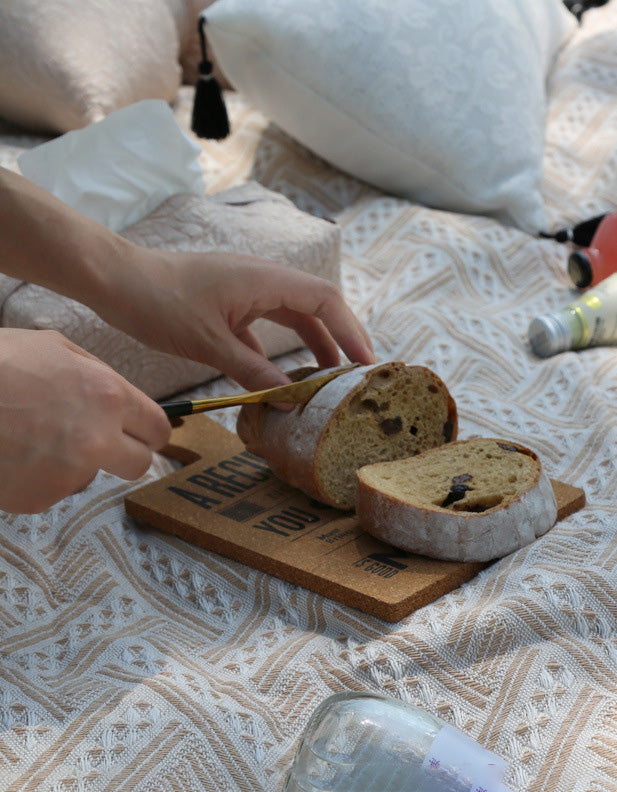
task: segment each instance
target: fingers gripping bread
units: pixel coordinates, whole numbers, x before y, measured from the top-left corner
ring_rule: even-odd
[[[550,529],[557,519],[557,507],[553,490],[536,454],[528,448],[506,440],[476,438],[457,442],[424,453],[410,459],[368,465],[358,471],[357,512],[362,528],[376,537],[398,548],[434,558],[461,561],[487,561],[504,556],[526,545]]]
[[[276,475],[317,500],[344,510],[354,509],[357,468],[372,462],[408,457],[455,439],[457,431],[457,416],[455,403],[442,380],[425,366],[407,366],[399,361],[372,366],[358,367],[334,379],[321,388],[306,405],[297,407],[286,413],[268,406],[248,405],[242,408],[236,430],[250,452],[263,457]]]

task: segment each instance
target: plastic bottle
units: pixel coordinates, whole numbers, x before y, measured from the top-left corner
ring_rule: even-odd
[[[343,693],[330,696],[314,712],[306,728],[282,792],[509,792],[501,781],[508,766],[506,762],[461,732],[422,710],[394,699],[367,694]]]
[[[543,315],[532,320],[529,326],[527,336],[532,349],[539,357],[546,357],[563,351],[601,345],[617,345],[617,273],[608,277],[594,288],[588,290],[579,298],[559,311]]]
[[[575,251],[570,254],[568,261],[568,271],[571,279],[578,288],[585,289],[594,286],[617,271],[617,212],[612,212],[603,216],[594,233],[588,246]]]

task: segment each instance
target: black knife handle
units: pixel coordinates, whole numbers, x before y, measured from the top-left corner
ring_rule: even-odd
[[[193,413],[193,405],[191,401],[187,400],[188,401],[182,401],[166,403],[160,405],[163,409],[169,418],[185,416]]]

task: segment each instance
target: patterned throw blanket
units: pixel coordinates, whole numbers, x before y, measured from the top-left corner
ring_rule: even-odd
[[[470,582],[396,623],[387,623],[134,522],[125,514],[123,500],[129,489],[169,473],[176,464],[159,456],[145,478],[133,486],[102,473],[87,489],[38,517],[0,515],[0,790],[8,792],[278,792],[309,714],[331,692],[347,690],[380,691],[423,707],[490,748],[511,763],[507,783],[514,792],[597,792],[617,789],[617,350],[603,347],[539,360],[526,347],[528,321],[573,299],[564,246],[482,218],[437,211],[385,195],[332,168],[289,139],[238,96],[229,95],[234,134],[222,143],[203,143],[203,170],[211,192],[252,179],[286,196],[307,213],[335,218],[342,230],[344,292],[374,338],[379,357],[428,365],[446,382],[459,406],[461,436],[505,436],[537,450],[550,476],[585,488],[588,505],[530,546],[488,567]],[[617,7],[614,1],[592,13],[563,53],[550,83],[544,193],[553,229],[617,207]],[[39,141],[5,130],[0,162],[13,168],[18,152]],[[195,397],[234,391],[233,383],[219,379],[190,393]],[[185,87],[176,114],[187,127],[192,91]],[[287,355],[280,363],[287,369],[311,360],[305,351]],[[233,430],[234,412],[214,416]]]

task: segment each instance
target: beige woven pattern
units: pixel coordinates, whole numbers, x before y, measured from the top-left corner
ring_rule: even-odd
[[[512,766],[506,782],[514,792],[616,792],[617,780],[617,351],[609,347],[538,360],[526,348],[525,333],[531,317],[570,301],[565,248],[487,220],[429,210],[374,191],[307,154],[238,97],[230,97],[234,134],[222,143],[204,143],[202,163],[212,191],[252,178],[292,199],[302,210],[338,218],[343,230],[343,286],[347,297],[370,330],[380,357],[431,366],[448,385],[459,406],[461,438],[479,434],[508,437],[538,451],[550,476],[584,487],[589,504],[530,546],[497,562],[469,583],[392,625],[134,523],[124,515],[123,498],[130,485],[101,473],[88,489],[38,517],[2,516],[0,552],[0,789],[16,792],[278,792],[309,713],[331,692],[345,690],[383,691],[431,711],[504,757]],[[593,11],[563,54],[552,82],[544,192],[553,227],[617,206],[617,3]],[[173,464],[159,457],[144,481],[163,475]],[[221,379],[195,394],[230,392],[235,387]],[[191,96],[185,88],[177,113],[186,122]],[[311,358],[302,353],[284,357],[289,368]],[[233,411],[216,416],[232,428]]]

